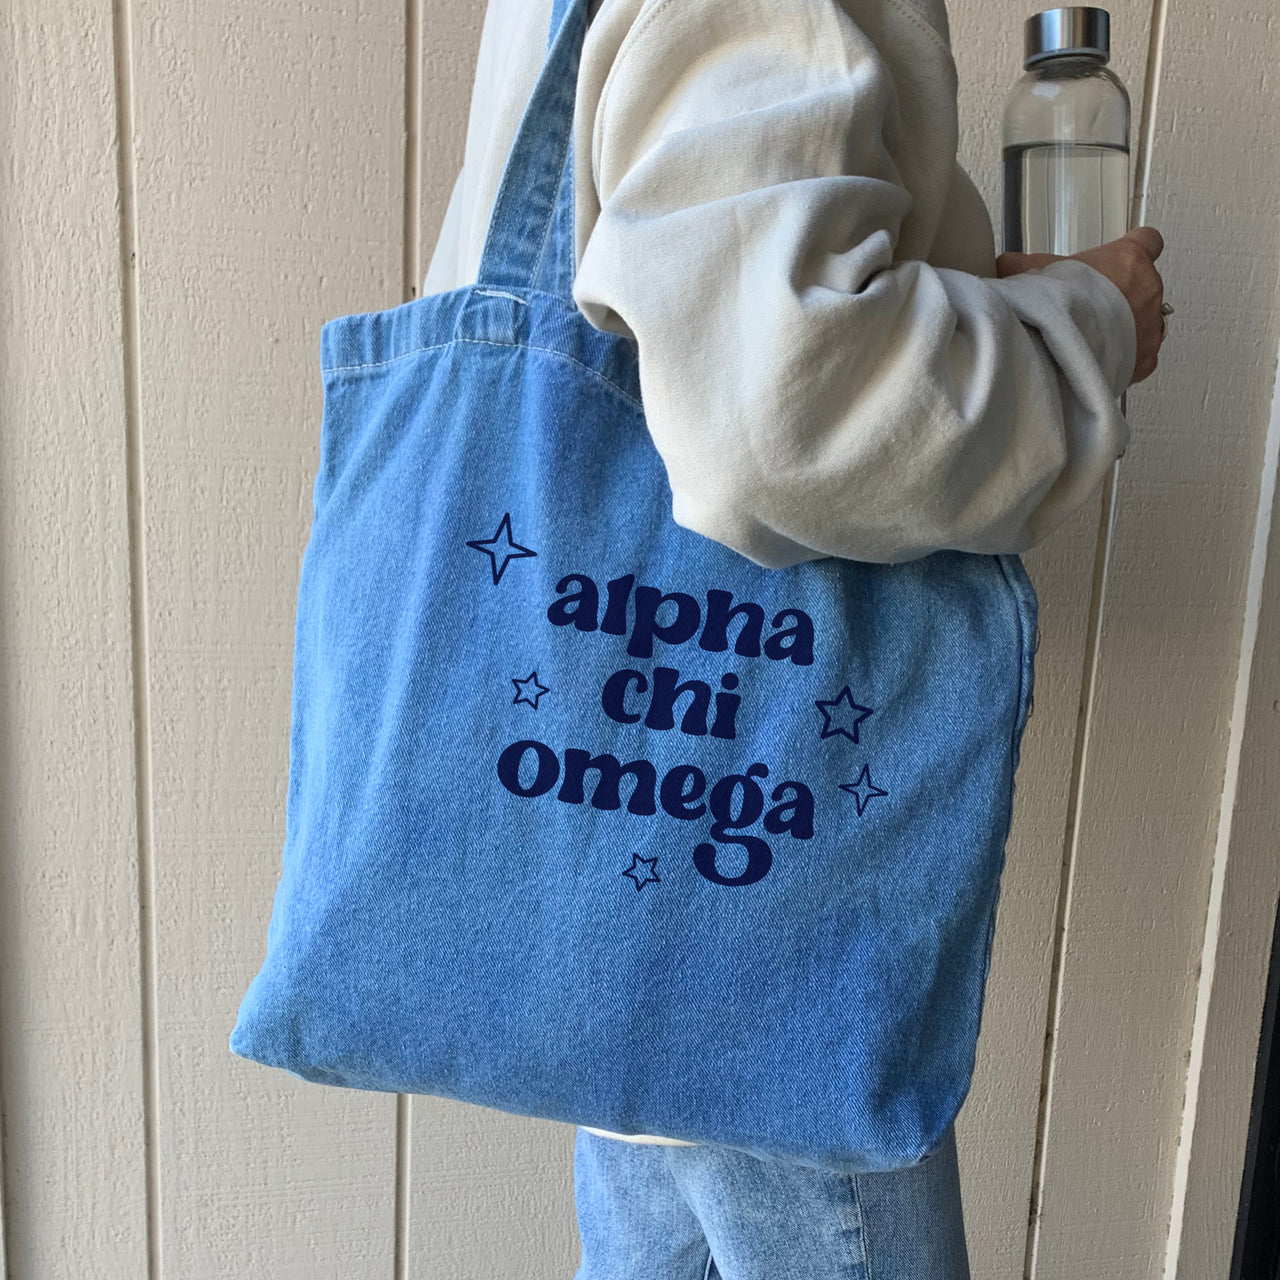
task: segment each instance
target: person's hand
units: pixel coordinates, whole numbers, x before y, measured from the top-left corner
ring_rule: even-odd
[[[1141,226],[1128,231],[1120,238],[1071,255],[1037,253],[1003,252],[996,258],[997,276],[1003,277],[1038,268],[1065,257],[1080,259],[1106,275],[1125,295],[1136,319],[1137,356],[1131,384],[1142,381],[1155,370],[1165,327],[1161,309],[1163,298],[1163,280],[1153,264],[1164,248],[1163,236],[1152,226]]]

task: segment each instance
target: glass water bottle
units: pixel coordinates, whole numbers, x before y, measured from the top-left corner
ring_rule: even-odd
[[[1024,71],[1008,93],[1003,122],[1003,250],[1069,255],[1121,237],[1128,228],[1130,101],[1124,85],[1110,68],[1109,11],[1094,6],[1069,6],[1038,12],[1024,22]]]

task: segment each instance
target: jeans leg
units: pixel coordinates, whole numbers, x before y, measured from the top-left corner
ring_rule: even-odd
[[[927,1277],[931,1280],[970,1280],[954,1130],[952,1126],[933,1155],[920,1165],[891,1173],[855,1174],[864,1227],[870,1280],[903,1280],[907,1277]]]
[[[710,1275],[727,1280],[963,1280],[969,1280],[953,1134],[950,1130],[934,1156],[913,1169],[855,1175],[758,1158],[723,1147],[666,1148],[674,1179],[699,1220],[715,1261]]]
[[[636,1144],[592,1134],[579,1126],[576,1134],[574,1165],[575,1199],[582,1254],[574,1280],[706,1280],[709,1249],[703,1230],[670,1173],[665,1153],[674,1148],[658,1144]]]

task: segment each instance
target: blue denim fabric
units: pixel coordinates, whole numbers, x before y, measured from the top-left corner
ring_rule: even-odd
[[[507,160],[476,283],[387,310],[330,319],[320,334],[324,403],[311,529],[298,586],[285,844],[262,966],[243,998],[230,1049],[308,1080],[353,1088],[424,1093],[624,1133],[653,1133],[852,1173],[910,1165],[938,1145],[967,1093],[974,1060],[1020,739],[1031,696],[1035,595],[1018,558],[943,552],[898,566],[826,559],[773,571],[674,523],[666,474],[646,428],[635,343],[592,327],[574,304],[570,131],[586,0],[557,0],[548,57]]]
[[[578,1130],[575,1149],[575,1198],[583,1258],[574,1280],[853,1280],[970,1280],[954,1134],[950,1128],[935,1154],[921,1164],[902,1170],[855,1174],[766,1160],[718,1146],[679,1147],[631,1144]]]

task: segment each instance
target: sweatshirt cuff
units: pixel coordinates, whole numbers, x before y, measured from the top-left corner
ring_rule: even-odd
[[[1084,294],[1093,307],[1098,326],[1091,331],[1082,326],[1114,397],[1118,398],[1129,386],[1136,367],[1137,341],[1135,316],[1123,291],[1105,274],[1082,260],[1074,258],[1063,258],[1036,269],[1037,273],[1064,281]]]

